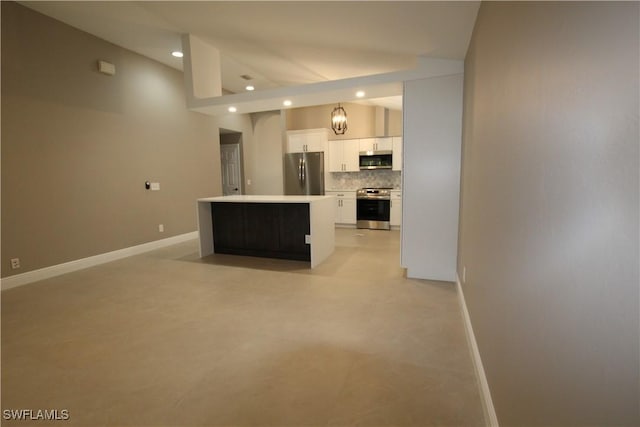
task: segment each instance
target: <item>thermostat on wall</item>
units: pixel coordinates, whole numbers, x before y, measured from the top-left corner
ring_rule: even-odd
[[[98,70],[102,73],[113,76],[113,74],[114,76],[116,71],[115,69],[115,65],[111,63],[109,63],[105,61],[100,60],[99,62],[98,60]]]

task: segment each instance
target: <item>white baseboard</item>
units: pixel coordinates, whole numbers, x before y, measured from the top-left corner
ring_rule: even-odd
[[[490,427],[497,427],[499,426],[488,383],[475,337],[466,304],[459,276],[456,273],[456,279],[457,291],[461,308],[463,315],[467,340],[472,354],[472,358],[479,385],[486,425]]]
[[[68,262],[52,266],[15,275],[0,279],[2,290],[10,289],[19,286],[38,281],[105,263],[128,257],[186,241],[198,238],[198,231],[187,233],[130,247]]]

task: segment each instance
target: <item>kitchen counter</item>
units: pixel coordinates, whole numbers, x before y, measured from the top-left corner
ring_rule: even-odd
[[[198,199],[198,202],[236,202],[259,203],[310,203],[319,201],[327,198],[331,198],[331,196],[319,196],[297,195],[234,195],[232,196],[222,196]]]
[[[197,199],[198,228],[200,241],[200,256],[204,257],[213,253],[221,253],[291,259],[309,261],[312,269],[320,264],[333,252],[335,244],[334,213],[335,198],[331,196],[292,196],[270,195],[237,195]]]
[[[366,187],[362,187],[350,189],[335,189],[333,188],[329,189],[325,189],[325,192],[347,192],[352,191],[354,192],[361,189],[362,188],[378,188],[374,186],[364,186]],[[397,188],[393,187],[395,188],[390,188],[390,191],[402,191],[402,189],[401,188]]]

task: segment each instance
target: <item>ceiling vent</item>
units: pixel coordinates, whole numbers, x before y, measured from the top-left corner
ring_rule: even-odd
[[[254,78],[249,75],[245,74],[246,75],[241,75],[240,77],[245,80],[251,80]]]

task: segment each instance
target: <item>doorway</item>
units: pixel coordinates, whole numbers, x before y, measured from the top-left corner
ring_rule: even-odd
[[[242,133],[224,129],[220,129],[220,154],[222,185],[222,191],[224,196],[233,195],[238,195],[243,194],[243,177],[242,144]]]

